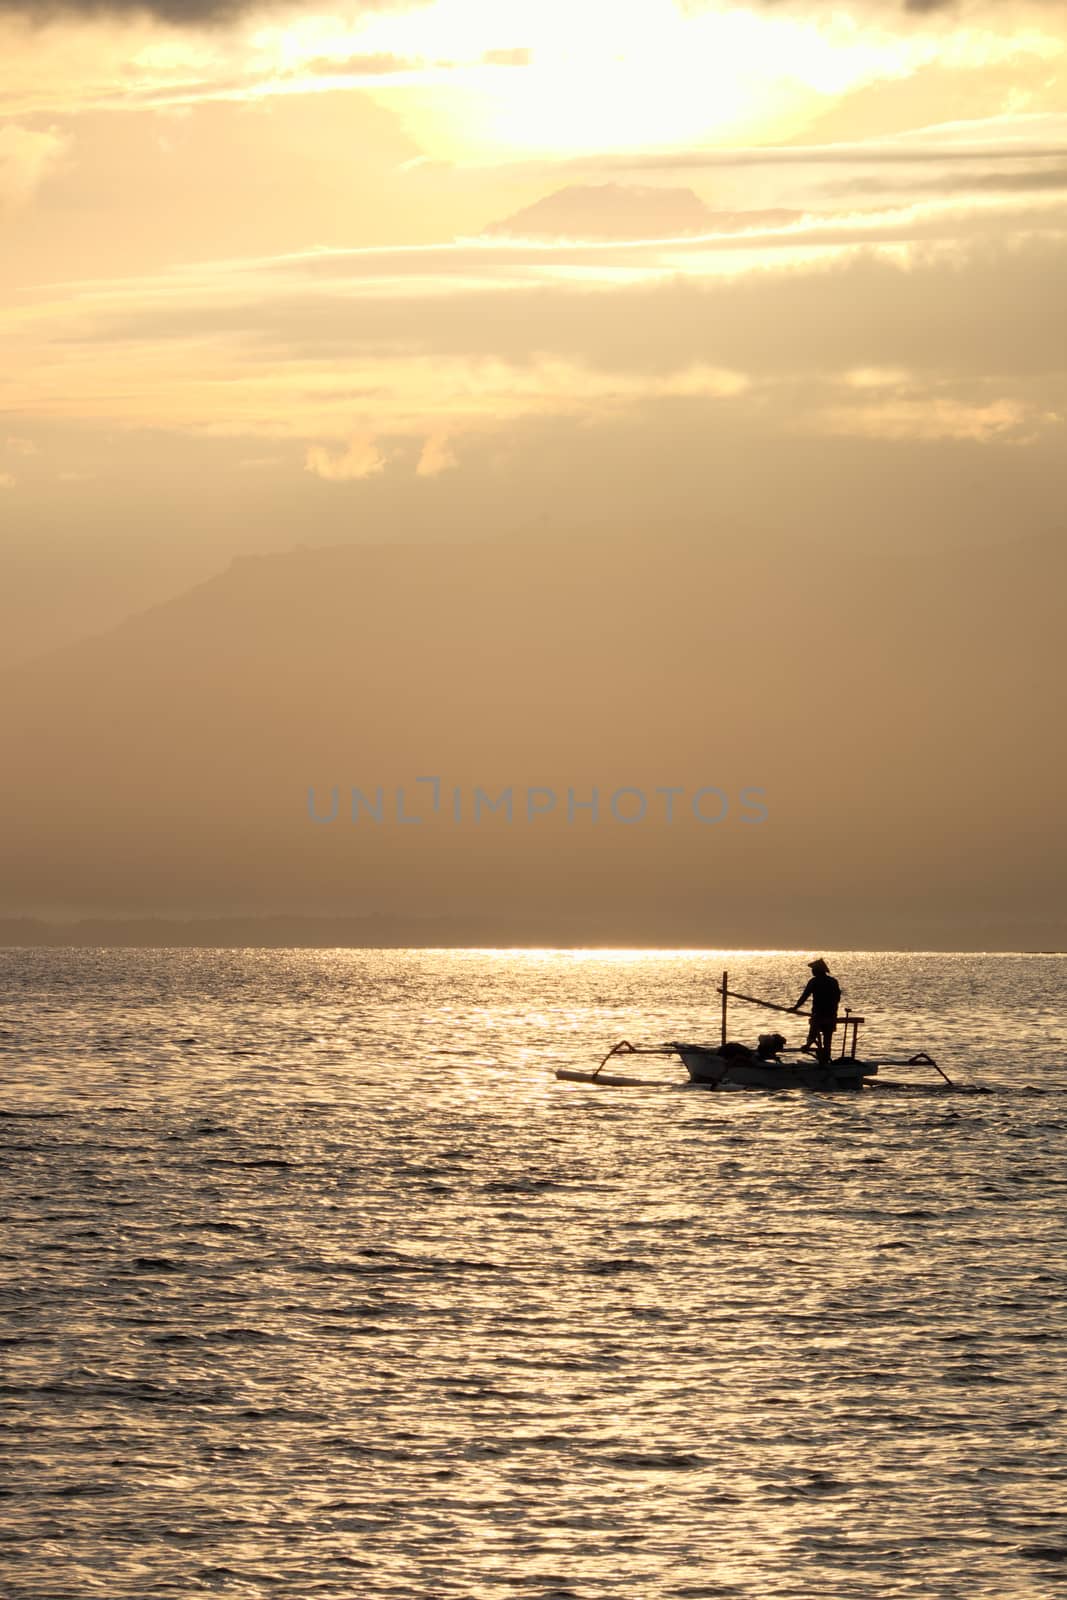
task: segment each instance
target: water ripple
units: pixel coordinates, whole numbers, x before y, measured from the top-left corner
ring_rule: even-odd
[[[199,1593],[292,1600],[605,1600],[816,1600],[1049,1600],[1067,1577],[1063,1140],[1067,1125],[1067,1040],[1060,1005],[1067,965],[1061,958],[839,956],[832,961],[867,1014],[907,1019],[881,1036],[897,1050],[927,1048],[961,1081],[980,1080],[993,1094],[951,1097],[932,1084],[849,1097],[613,1091],[555,1082],[553,1066],[590,1066],[615,1038],[708,1037],[721,957],[581,953],[0,951],[9,1027],[0,1039],[3,1254],[0,1415],[4,1600],[186,1600]],[[796,957],[730,956],[739,989],[791,997],[798,987]]]

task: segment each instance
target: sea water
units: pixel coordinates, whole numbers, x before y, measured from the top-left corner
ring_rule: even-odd
[[[592,1067],[614,1041],[716,1040],[721,969],[738,990],[792,1003],[808,975],[798,954],[513,951],[0,950],[0,1096],[4,1217],[0,1541],[4,1600],[218,1596],[324,1600],[399,1598],[861,1600],[1047,1600],[1067,1580],[1066,1315],[1067,958],[824,953],[866,1023],[867,1055],[929,1051],[953,1078],[992,1092],[950,1094],[931,1068],[901,1072],[921,1088],[839,1095],[604,1088],[555,1081],[555,1066]],[[729,1031],[746,1042],[782,1019],[736,1004]],[[651,1057],[640,1070],[668,1085],[680,1068]]]

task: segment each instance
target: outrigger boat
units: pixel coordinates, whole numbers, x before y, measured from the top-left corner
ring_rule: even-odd
[[[635,1045],[624,1039],[615,1045],[592,1072],[559,1067],[555,1074],[558,1079],[615,1086],[659,1086],[662,1081],[603,1071],[608,1063],[620,1057],[654,1055],[680,1058],[688,1074],[688,1084],[711,1089],[804,1089],[821,1092],[856,1091],[868,1087],[883,1067],[932,1067],[950,1088],[957,1087],[931,1056],[922,1051],[905,1058],[866,1060],[858,1058],[858,1031],[866,1019],[846,1009],[842,1020],[839,1054],[829,1061],[818,1061],[803,1047],[790,1047],[780,1033],[761,1035],[754,1049],[728,1039],[728,1003],[731,999],[806,1018],[811,1014],[728,989],[728,973],[724,970],[718,992],[722,996],[720,1044],[714,1045],[671,1042],[658,1045]]]

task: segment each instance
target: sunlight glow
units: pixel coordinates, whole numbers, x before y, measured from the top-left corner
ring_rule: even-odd
[[[278,72],[314,79],[324,89],[359,83],[400,113],[413,135],[438,154],[456,158],[491,149],[499,156],[636,150],[690,144],[709,138],[789,138],[834,98],[868,82],[901,78],[948,54],[958,67],[983,67],[1019,54],[1048,57],[1062,53],[1062,43],[1030,29],[1008,36],[972,28],[902,34],[839,12],[811,21],[760,8],[685,12],[669,0],[629,0],[623,8],[609,0],[538,0],[438,0],[433,6],[368,14],[355,23],[318,16],[256,31],[254,45]]]

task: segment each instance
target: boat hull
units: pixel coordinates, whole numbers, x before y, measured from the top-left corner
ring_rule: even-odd
[[[756,1058],[728,1058],[711,1049],[678,1047],[678,1053],[689,1074],[691,1082],[711,1087],[732,1087],[774,1090],[799,1088],[823,1092],[854,1091],[861,1089],[865,1079],[877,1074],[878,1066],[858,1061],[840,1060],[824,1065],[814,1062],[789,1062],[763,1061]]]

